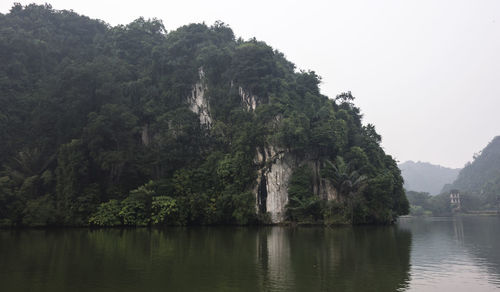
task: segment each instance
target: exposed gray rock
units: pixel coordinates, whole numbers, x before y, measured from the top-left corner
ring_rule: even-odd
[[[200,123],[209,127],[211,126],[212,122],[208,100],[205,93],[206,93],[207,89],[206,81],[204,72],[201,67],[199,70],[199,76],[200,80],[194,85],[190,96],[186,97],[188,101],[190,110],[195,113],[199,115]]]
[[[252,110],[252,111],[256,109],[258,102],[258,97],[249,93],[246,91],[240,86],[238,90],[240,96],[242,100],[242,104],[245,106],[248,111]]]
[[[257,179],[257,184],[253,191],[255,195],[255,200],[256,212],[261,213],[268,213],[272,223],[278,223],[283,222],[286,218],[286,206],[289,200],[288,193],[288,189],[289,181],[295,169],[300,166],[306,164],[313,170],[313,177],[314,181],[313,188],[314,194],[325,200],[333,200],[337,199],[337,193],[329,181],[321,178],[320,173],[321,163],[315,160],[304,158],[298,158],[295,154],[280,148],[272,146],[267,146],[262,149],[258,149],[254,161],[260,168]],[[210,113],[210,109],[208,99],[206,95],[207,88],[205,75],[201,67],[199,73],[200,80],[193,87],[191,94],[188,98],[189,107],[191,111],[199,115],[200,123],[210,128],[213,121]],[[248,111],[254,111],[258,104],[258,97],[247,92],[240,85],[238,92],[241,98],[242,104]],[[273,122],[276,128],[279,124],[282,116],[277,116]],[[147,133],[147,128],[143,130]]]
[[[143,145],[148,146],[149,146],[150,142],[151,142],[151,138],[149,132],[149,125],[147,124],[143,126],[141,133],[141,138]]]
[[[321,199],[329,201],[338,199],[338,195],[336,190],[328,179],[322,178],[320,173],[321,167],[321,162],[317,160],[308,160],[305,162],[313,171],[313,182],[314,180],[313,189],[314,194],[320,197]]]
[[[263,213],[268,212],[272,223],[278,223],[283,222],[286,218],[286,206],[289,200],[288,191],[289,181],[293,173],[294,169],[305,164],[309,166],[313,171],[313,178],[314,182],[313,187],[314,194],[325,200],[336,200],[338,197],[335,189],[328,180],[320,177],[320,169],[321,163],[316,160],[298,158],[295,154],[272,146],[269,146],[257,151],[255,162],[262,166],[259,172],[257,180],[257,185],[254,191],[256,199],[256,208],[258,212]]]
[[[293,172],[293,169],[297,167],[297,161],[294,155],[287,153],[278,153],[274,163],[270,165],[265,174],[267,186],[266,210],[270,215],[271,221],[275,223],[282,222],[285,220],[285,216],[286,206],[288,202],[288,188],[289,180]]]

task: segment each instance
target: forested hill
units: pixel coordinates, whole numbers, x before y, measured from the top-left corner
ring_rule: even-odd
[[[334,100],[319,93],[320,78],[313,72],[297,71],[293,63],[261,41],[236,39],[231,29],[223,23],[187,25],[167,33],[161,21],[140,18],[127,25],[113,26],[69,11],[60,11],[44,6],[15,4],[8,14],[0,14],[0,179],[0,226],[83,225],[113,226],[117,225],[194,224],[239,224],[292,221],[338,223],[385,223],[408,211],[408,203],[404,194],[400,172],[394,160],[381,149],[379,136],[372,125],[362,126],[360,110],[354,105],[351,93],[342,93]]]
[[[451,184],[456,179],[460,169],[454,169],[432,164],[431,163],[407,161],[398,165],[401,170],[404,181],[404,186],[406,190],[421,192],[426,192],[432,195],[436,195],[440,193],[443,188],[446,184]]]
[[[480,153],[474,155],[474,160],[466,165],[460,172],[457,178],[450,187],[448,186],[449,189],[455,189],[475,195],[480,195],[485,200],[490,200],[492,205],[496,205],[497,197],[500,197],[500,136],[496,136]]]

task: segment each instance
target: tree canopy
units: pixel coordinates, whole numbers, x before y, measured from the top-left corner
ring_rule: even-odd
[[[402,178],[394,160],[379,147],[381,139],[373,125],[362,126],[360,109],[354,105],[352,93],[340,94],[334,101],[319,92],[320,77],[314,71],[300,71],[280,53],[261,41],[236,39],[230,27],[218,21],[214,25],[190,24],[168,33],[160,20],[139,18],[127,25],[112,26],[69,11],[54,10],[50,5],[26,5],[15,4],[9,13],[0,15],[0,175],[0,225],[66,225],[133,226],[163,224],[246,224],[258,221],[253,190],[257,180],[256,148],[271,145],[324,163],[341,157],[366,179],[367,186],[358,196],[356,223],[388,222],[407,211],[408,206],[402,187]],[[291,200],[313,206],[296,212],[290,219],[322,218],[322,208],[309,191],[307,169],[298,169],[290,190]],[[188,98],[192,93],[194,85],[202,81],[209,107],[212,125],[201,124],[198,114],[190,110]],[[241,90],[257,99],[255,109],[242,106]]]

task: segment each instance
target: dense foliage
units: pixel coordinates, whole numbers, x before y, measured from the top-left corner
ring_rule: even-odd
[[[497,206],[488,203],[487,198],[479,195],[467,192],[460,192],[460,207],[456,204],[451,204],[449,191],[435,196],[431,196],[427,193],[423,192],[406,191],[407,197],[410,204],[410,215],[417,216],[449,216],[455,213],[482,213],[486,211],[497,211]],[[488,212],[487,214],[492,214],[492,212]],[[454,190],[452,191],[456,192],[459,190]]]
[[[448,216],[452,214],[452,209],[451,207],[449,193],[445,193],[434,196],[429,195],[429,193],[421,192],[410,191],[406,191],[407,198],[410,204],[410,215],[417,216]]]
[[[448,184],[444,186],[440,194],[434,197],[425,192],[406,191],[406,193],[410,206],[410,214],[417,216],[427,215],[440,216],[446,216],[450,215],[454,212],[469,213],[486,212],[490,213],[500,211],[500,136],[493,139],[480,153],[474,155],[474,160],[466,165],[460,172],[457,178],[452,184]],[[460,207],[450,205],[450,192],[456,193],[460,193]]]
[[[272,145],[328,165],[339,157],[349,165],[349,169],[364,177],[363,187],[350,190],[338,201],[326,203],[313,198],[307,168],[298,168],[290,186],[290,220],[343,218],[335,221],[355,223],[389,222],[409,210],[396,162],[381,149],[379,136],[372,125],[362,126],[360,110],[354,106],[351,93],[345,93],[332,100],[319,93],[320,78],[313,72],[298,71],[283,55],[260,41],[236,39],[231,29],[220,21],[211,26],[192,24],[167,33],[161,21],[140,18],[127,25],[112,27],[101,21],[93,20],[70,11],[58,11],[46,6],[16,4],[7,15],[0,14],[0,214],[0,225],[95,225],[99,226],[169,224],[247,224],[265,218],[265,214],[256,214],[254,190],[259,166],[255,162],[256,148]],[[187,98],[201,77],[206,84],[212,124],[200,123],[199,116],[190,110]],[[256,110],[249,110],[243,105],[238,91],[240,87],[258,98]],[[336,176],[325,167],[324,176],[334,181]]]
[[[500,136],[496,136],[480,153],[474,154],[474,160],[466,165],[460,172],[453,184],[446,187],[445,191],[452,188],[475,195],[479,196],[485,205],[492,206],[496,206],[497,202],[500,198]]]

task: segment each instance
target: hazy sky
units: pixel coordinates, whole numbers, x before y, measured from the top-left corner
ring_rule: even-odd
[[[373,123],[383,138],[383,149],[400,161],[419,160],[451,167],[461,167],[500,132],[500,0],[429,0],[303,1],[283,1],[261,0],[229,1],[204,0],[151,1],[71,0],[17,1],[23,4],[48,2],[56,9],[70,9],[93,18],[99,18],[113,25],[128,23],[141,16],[148,18],[156,17],[162,20],[169,31],[188,23],[205,21],[208,25],[219,19],[231,26],[236,35],[245,39],[256,37],[284,53],[300,69],[313,70],[323,78],[322,93],[334,98],[340,92],[351,90],[364,116],[364,123]],[[14,1],[0,0],[0,13],[7,13]]]

